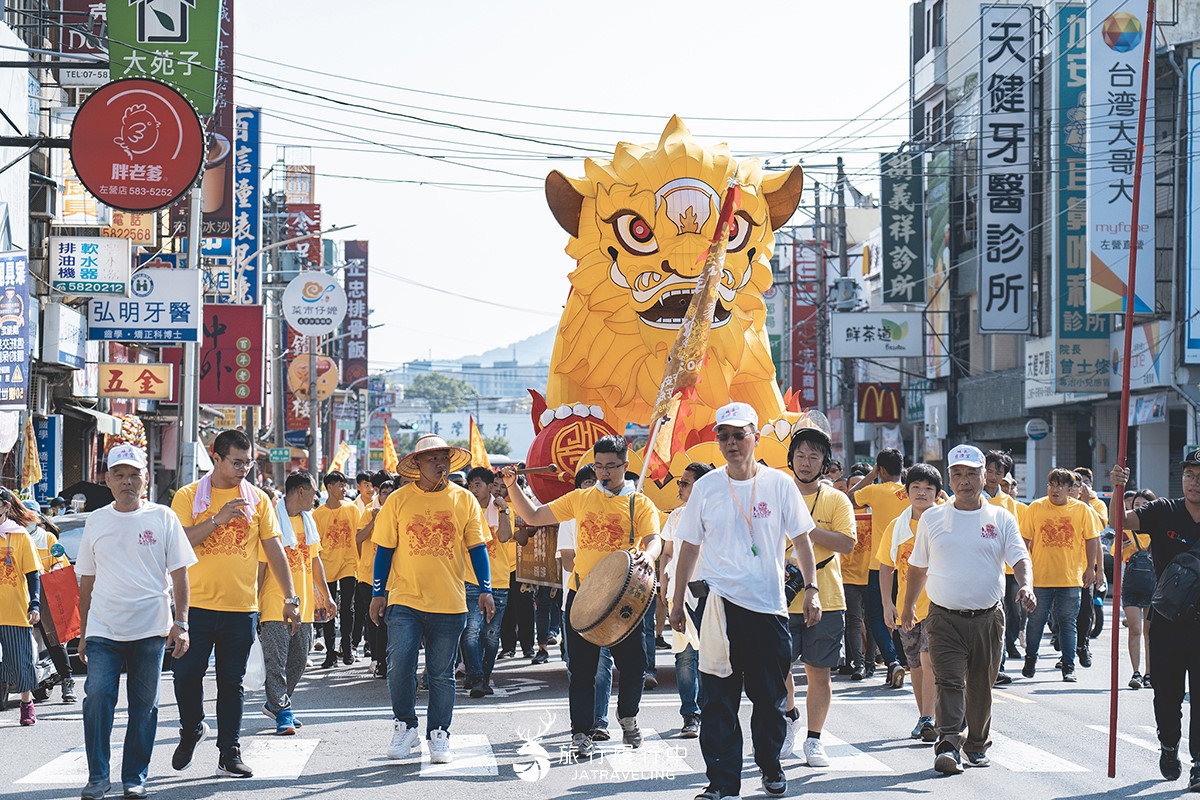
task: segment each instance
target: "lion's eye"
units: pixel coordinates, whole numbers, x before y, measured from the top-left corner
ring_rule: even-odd
[[[613,222],[614,231],[618,239],[627,250],[638,255],[648,255],[657,252],[657,245],[652,227],[640,216],[631,212],[626,212],[618,215]]]
[[[734,253],[739,251],[745,247],[753,230],[754,225],[750,219],[739,212],[733,216],[730,226],[729,235],[729,241],[727,247],[727,252]]]

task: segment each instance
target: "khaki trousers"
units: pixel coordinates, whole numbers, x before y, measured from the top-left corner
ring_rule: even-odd
[[[929,642],[929,654],[935,676],[935,703],[939,745],[944,741],[960,751],[984,753],[990,746],[990,728],[993,685],[1003,656],[1005,620],[1001,605],[976,617],[966,617],[933,604],[925,621]]]

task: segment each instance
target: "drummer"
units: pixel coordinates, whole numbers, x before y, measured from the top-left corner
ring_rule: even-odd
[[[651,576],[660,550],[658,509],[625,478],[628,457],[626,439],[612,434],[598,439],[593,448],[593,466],[600,482],[595,487],[575,490],[546,505],[535,507],[520,491],[509,491],[510,504],[530,526],[552,525],[569,518],[579,521],[574,566],[568,587],[564,625],[567,641],[572,750],[579,758],[591,758],[596,751],[590,734],[593,728],[597,669],[601,648],[583,638],[570,623],[570,613],[576,594],[592,568],[611,552],[634,547],[634,564]],[[640,747],[643,739],[637,723],[647,659],[640,624],[633,627],[634,633],[609,648],[621,677],[618,690],[618,721],[622,729],[624,745]],[[505,485],[512,490],[518,478],[512,466],[500,471]]]

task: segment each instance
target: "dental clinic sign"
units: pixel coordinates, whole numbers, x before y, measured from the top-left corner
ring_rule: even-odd
[[[89,304],[89,319],[88,338],[93,340],[198,342],[200,338],[201,316],[201,271],[189,269],[163,269],[147,268],[135,273],[131,279],[129,298],[93,298]]]

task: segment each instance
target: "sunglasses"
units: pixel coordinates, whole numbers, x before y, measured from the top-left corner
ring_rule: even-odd
[[[725,443],[731,440],[734,442],[742,442],[746,437],[754,435],[743,430],[738,431],[717,433],[717,441],[721,443]]]

